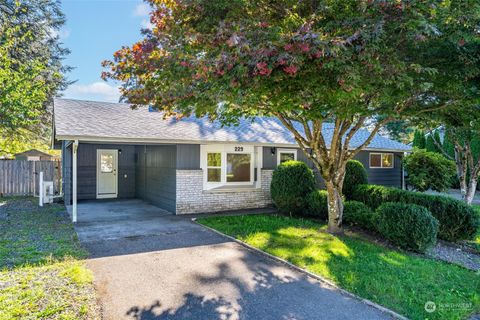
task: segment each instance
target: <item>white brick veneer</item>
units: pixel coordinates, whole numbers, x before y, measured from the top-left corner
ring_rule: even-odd
[[[216,191],[212,190],[208,191],[203,191],[203,170],[176,170],[176,214],[183,214],[213,212],[242,209],[260,208],[268,206],[272,204],[270,193],[270,184],[273,170],[261,170],[261,187],[253,189],[243,189],[236,190],[232,189],[223,191]]]

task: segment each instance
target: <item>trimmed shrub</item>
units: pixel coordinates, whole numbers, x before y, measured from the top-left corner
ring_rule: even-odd
[[[363,203],[358,201],[345,201],[344,206],[343,219],[346,224],[358,226],[366,230],[376,231],[375,219],[376,215],[374,211]]]
[[[356,200],[364,203],[373,209],[377,208],[385,202],[399,202],[407,204],[416,204],[427,208],[431,213],[439,222],[439,228],[438,237],[448,241],[454,241],[472,239],[474,238],[479,222],[472,207],[461,201],[450,197],[435,195],[431,195],[394,188],[375,185],[360,185],[355,188],[352,198]]]
[[[315,189],[315,179],[312,171],[304,162],[298,161],[286,161],[278,166],[273,172],[271,184],[271,196],[274,203],[281,212],[291,214],[301,214],[305,208],[305,200],[307,195]]]
[[[328,211],[327,190],[314,190],[308,194],[306,200],[306,204],[305,215],[317,217],[324,220],[328,220]]]
[[[377,209],[377,229],[382,235],[393,243],[405,249],[411,250],[423,253],[429,248],[436,244],[438,228],[439,223],[425,207],[413,204],[389,202],[382,205]]]
[[[346,198],[350,199],[354,189],[357,185],[368,184],[367,172],[363,165],[360,161],[354,160],[349,160],[346,165],[346,169],[344,181],[343,186],[343,193]]]
[[[455,162],[448,159],[439,153],[429,152],[422,150],[416,150],[404,159],[405,168],[408,174],[408,183],[417,190],[422,192],[430,189],[441,192],[446,190],[450,187],[453,177],[456,177],[456,169]]]

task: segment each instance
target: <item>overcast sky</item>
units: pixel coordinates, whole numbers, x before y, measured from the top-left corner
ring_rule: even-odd
[[[66,76],[71,80],[76,81],[62,95],[67,98],[117,102],[119,97],[117,84],[103,81],[100,76],[102,70],[101,62],[106,59],[111,59],[114,52],[124,45],[130,45],[137,41],[141,38],[140,29],[149,25],[149,6],[140,0],[62,0],[62,7],[67,19],[66,25],[60,32],[60,36],[65,47],[70,48],[71,52],[64,63],[76,68]]]

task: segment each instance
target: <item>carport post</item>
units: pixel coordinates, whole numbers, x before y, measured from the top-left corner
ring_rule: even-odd
[[[75,140],[73,146],[72,151],[73,149],[72,164],[73,168],[72,179],[72,222],[75,223],[77,222],[77,156],[78,144],[78,140]]]

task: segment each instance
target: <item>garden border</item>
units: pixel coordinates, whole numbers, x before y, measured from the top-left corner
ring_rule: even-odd
[[[339,287],[332,282],[324,278],[309,271],[299,267],[293,264],[288,261],[281,258],[268,253],[252,246],[244,242],[233,237],[223,233],[210,227],[204,225],[197,222],[197,218],[192,218],[191,221],[196,224],[216,233],[233,241],[250,250],[265,256],[269,258],[285,265],[290,268],[300,272],[321,282],[337,290],[342,294],[346,295],[377,309],[397,319],[405,320],[409,320],[407,317],[403,316],[392,310],[378,304],[370,300],[361,297],[357,295]]]

